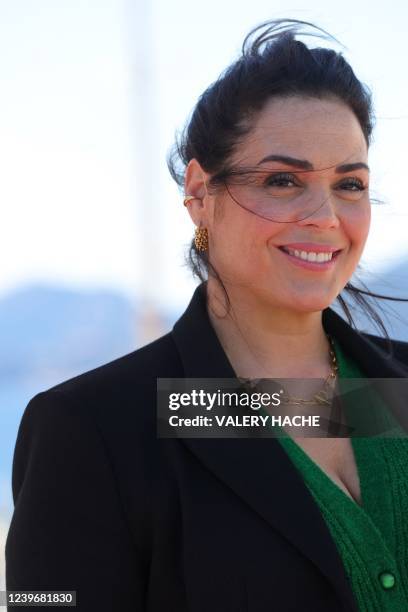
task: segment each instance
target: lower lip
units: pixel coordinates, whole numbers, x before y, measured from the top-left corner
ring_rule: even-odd
[[[331,260],[324,262],[312,262],[301,259],[300,258],[290,254],[282,249],[278,248],[279,251],[291,262],[295,265],[304,269],[315,271],[325,271],[331,269],[334,265],[338,256],[341,251],[334,252]]]

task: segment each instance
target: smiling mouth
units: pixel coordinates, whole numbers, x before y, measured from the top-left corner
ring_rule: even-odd
[[[330,252],[321,252],[305,251],[298,249],[294,249],[280,245],[279,249],[288,254],[302,261],[313,263],[326,263],[336,258],[342,249],[336,251]]]

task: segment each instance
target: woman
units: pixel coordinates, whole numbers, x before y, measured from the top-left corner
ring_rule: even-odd
[[[353,448],[350,438],[248,439],[157,438],[156,431],[156,383],[158,378],[268,378],[321,379],[341,377],[405,378],[408,371],[408,344],[358,332],[329,307],[337,298],[351,317],[340,292],[354,290],[349,280],[360,260],[370,226],[368,151],[372,128],[371,97],[342,56],[323,48],[310,49],[294,38],[298,22],[278,20],[261,26],[256,39],[246,38],[242,56],[201,96],[177,150],[183,165],[181,173],[172,157],[171,174],[185,187],[185,205],[197,229],[191,259],[195,272],[209,275],[197,288],[187,309],[168,334],[132,353],[36,395],[26,408],[18,434],[13,471],[15,509],[7,541],[7,589],[75,590],[79,610],[134,612],[321,611],[408,610],[408,527],[402,510],[408,510],[407,448],[405,439]],[[374,503],[375,487],[382,486],[379,503]]]

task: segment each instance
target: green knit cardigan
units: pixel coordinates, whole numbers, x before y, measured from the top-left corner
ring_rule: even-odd
[[[360,612],[399,612],[408,611],[408,437],[351,437],[359,476],[362,501],[361,505],[352,500],[303,450],[283,429],[283,437],[277,438],[303,477],[305,483],[316,501],[333,537],[341,557],[359,608]],[[339,369],[339,378],[365,378],[363,374],[354,361],[344,353],[336,340],[335,348]]]

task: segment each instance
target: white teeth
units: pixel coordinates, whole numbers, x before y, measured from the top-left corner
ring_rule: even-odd
[[[284,248],[288,253],[303,260],[313,262],[321,263],[331,261],[333,254],[332,252],[318,252],[320,253],[294,250],[288,248]]]

